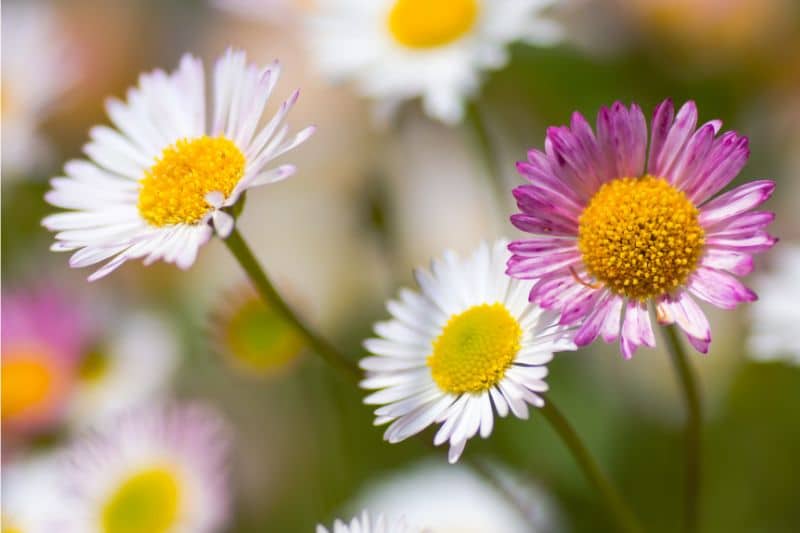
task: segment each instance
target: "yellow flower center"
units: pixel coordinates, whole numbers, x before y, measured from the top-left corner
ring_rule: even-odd
[[[684,284],[690,274],[696,267],[703,251],[704,232],[698,221],[698,210],[685,195],[661,178],[647,175],[639,178],[621,178],[604,184],[593,197],[579,218],[578,246],[587,269],[592,276],[607,286],[616,294],[643,301],[670,291]]]
[[[227,355],[232,358],[232,362],[237,369],[259,376],[275,374],[287,368],[299,355],[304,345],[304,341],[293,326],[287,322],[277,311],[266,305],[260,297],[246,300],[229,318],[223,332]]]
[[[472,29],[477,19],[479,12],[478,0],[396,0],[389,14],[388,21],[389,30],[396,41],[405,46],[412,48],[432,48],[448,44],[460,38]]]
[[[17,524],[12,521],[6,516],[1,516],[0,520],[2,524],[2,528],[0,530],[3,533],[23,533],[23,531]]]
[[[230,140],[222,136],[214,137],[203,136],[192,140],[182,139],[164,149],[161,156],[140,181],[141,187],[138,200],[138,209],[141,215],[149,224],[159,227],[176,224],[197,224],[208,212],[211,207],[206,200],[206,194],[220,191],[226,199],[243,176],[245,168],[245,157],[239,148]]]
[[[102,512],[103,533],[162,533],[173,530],[179,514],[181,499],[181,488],[175,474],[164,468],[157,467],[137,472],[122,483],[104,506]]]
[[[511,364],[520,348],[522,332],[520,325],[502,303],[476,305],[457,315],[451,317],[440,335],[433,343],[433,353],[426,359],[434,380],[441,390],[454,394],[484,392],[500,381]]]
[[[11,347],[4,355],[1,367],[1,377],[2,385],[1,389],[2,415],[3,420],[12,419],[26,414],[35,411],[48,401],[53,392],[53,388],[56,377],[56,371],[49,363],[47,354],[39,350],[28,347]],[[20,351],[10,356],[11,350]]]

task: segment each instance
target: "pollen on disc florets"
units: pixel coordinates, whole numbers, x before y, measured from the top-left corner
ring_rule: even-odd
[[[639,178],[625,177],[606,183],[595,194],[579,218],[578,246],[584,263],[589,273],[617,294],[639,300],[645,300],[668,292],[684,284],[696,267],[703,252],[704,232],[698,221],[699,211],[683,193],[672,186],[664,179],[647,175]]]
[[[176,224],[195,224],[201,221],[211,207],[206,200],[206,194],[219,191],[227,198],[244,175],[246,161],[243,153],[232,141],[222,136],[216,137],[203,136],[190,140],[182,139],[164,149],[159,159],[146,173],[140,182],[141,186],[137,206],[140,214],[149,224],[159,227]]]
[[[485,391],[500,381],[511,364],[520,348],[522,332],[520,325],[502,303],[476,305],[457,315],[452,316],[439,336],[433,343],[433,351],[427,359],[434,380],[442,391],[456,394]]]

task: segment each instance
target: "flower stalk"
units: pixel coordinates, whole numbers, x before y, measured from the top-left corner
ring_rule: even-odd
[[[674,326],[663,327],[664,335],[682,391],[687,411],[687,418],[685,434],[685,503],[684,530],[688,533],[694,533],[698,530],[699,514],[699,503],[701,468],[701,406],[699,390],[695,376],[689,363],[685,349],[678,335],[678,329]]]

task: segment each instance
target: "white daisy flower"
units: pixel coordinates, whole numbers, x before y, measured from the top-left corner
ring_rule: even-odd
[[[53,179],[45,200],[56,206],[74,211],[47,216],[42,223],[57,234],[52,251],[76,251],[70,260],[71,267],[84,267],[112,258],[88,279],[100,279],[131,259],[143,258],[146,265],[161,259],[186,269],[194,263],[199,249],[215,232],[224,238],[233,230],[234,218],[225,208],[233,207],[247,189],[285,179],[296,170],[291,164],[268,169],[269,162],[306,140],[314,130],[309,126],[287,140],[288,125],[283,122],[300,93],[296,90],[266,125],[260,124],[267,101],[281,73],[277,62],[262,69],[246,62],[245,52],[229,49],[215,64],[213,76],[211,121],[206,121],[207,102],[203,63],[192,55],[184,55],[177,70],[170,74],[158,70],[141,76],[138,87],[129,90],[126,103],[113,99],[106,104],[108,113],[117,130],[101,125],[90,130],[91,141],[83,148],[90,160],[69,161],[65,166],[66,176]]]
[[[450,442],[449,462],[456,462],[469,439],[479,432],[484,439],[491,434],[495,410],[502,418],[510,412],[522,419],[528,418],[528,404],[539,407],[545,404],[540,394],[546,391],[547,364],[555,351],[575,350],[570,331],[558,325],[555,315],[529,303],[527,297],[530,285],[505,276],[505,264],[510,255],[503,240],[490,246],[483,244],[467,260],[447,251],[441,259],[432,261],[432,271],[416,270],[415,276],[422,293],[401,289],[398,299],[387,303],[392,320],[375,324],[374,330],[378,337],[364,341],[365,348],[374,355],[363,359],[359,365],[367,372],[362,388],[381,389],[365,398],[365,404],[377,404],[375,425],[391,422],[383,437],[394,444],[413,435],[434,423],[442,423],[434,439],[435,445]]]
[[[43,2],[8,2],[3,7],[2,44],[3,50],[14,51],[4,55],[2,63],[2,103],[1,107],[3,180],[12,179],[23,173],[33,170],[51,155],[50,144],[39,132],[40,123],[66,90],[75,83],[77,71],[68,40],[61,28],[51,6]]]
[[[783,360],[800,365],[800,338],[797,334],[796,306],[800,298],[800,246],[785,243],[774,252],[775,269],[771,274],[762,276],[754,282],[754,289],[759,293],[759,298],[753,305],[751,311],[753,327],[749,341],[749,354],[756,360]]]
[[[423,533],[420,529],[409,527],[406,523],[404,519],[390,520],[380,514],[375,518],[371,518],[368,511],[364,510],[359,516],[353,518],[349,524],[345,523],[338,519],[334,522],[333,529],[330,531],[322,525],[318,525],[316,529],[316,533]]]
[[[496,470],[498,482],[502,484],[503,492],[489,484],[471,469],[460,465],[450,466],[430,461],[424,461],[365,487],[356,501],[356,508],[366,508],[379,510],[389,516],[402,515],[410,522],[423,525],[434,533],[459,532],[482,532],[527,533],[561,531],[556,511],[550,497],[539,488],[514,477],[508,471]],[[510,496],[516,500],[516,505],[510,501]]]
[[[61,502],[56,488],[60,480],[59,476],[60,456],[48,453],[2,464],[2,495],[0,507],[3,533],[44,533],[57,530],[51,521],[52,517],[42,510],[58,507]]]
[[[173,375],[179,361],[179,344],[166,322],[142,311],[115,321],[107,341],[102,341],[84,354],[78,366],[76,383],[68,411],[68,419],[73,427],[82,428],[95,424],[138,406],[165,399]]]
[[[309,30],[313,55],[324,73],[337,80],[353,80],[363,94],[380,102],[379,114],[387,115],[403,101],[421,96],[427,115],[447,123],[458,123],[463,115],[463,101],[477,92],[483,71],[502,68],[508,61],[508,44],[518,40],[540,45],[551,44],[559,39],[561,32],[555,23],[541,17],[541,10],[556,0],[321,0],[317,15],[313,19]]]
[[[229,441],[226,427],[215,414],[199,406],[183,405],[130,412],[76,443],[69,456],[58,514],[59,532],[70,533],[187,532],[201,533],[219,531],[227,520],[229,503],[228,462]]]

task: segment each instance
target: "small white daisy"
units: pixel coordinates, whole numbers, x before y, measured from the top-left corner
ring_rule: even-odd
[[[216,415],[194,404],[142,410],[126,414],[75,444],[70,453],[61,496],[63,501],[55,512],[58,516],[59,530],[66,533],[191,532],[198,533],[219,531],[226,522],[229,508],[229,490],[228,473],[229,441],[227,428]]]
[[[559,39],[561,32],[555,23],[541,17],[541,10],[556,0],[322,0],[309,29],[313,55],[324,73],[335,79],[354,81],[362,93],[380,102],[379,114],[387,115],[403,101],[421,97],[426,111],[430,116],[447,123],[458,123],[463,115],[464,99],[477,93],[483,71],[502,68],[509,61],[507,47],[512,42],[521,40],[534,44],[551,44]]]
[[[206,86],[202,61],[188,54],[183,57],[177,70],[170,74],[158,70],[140,77],[139,86],[128,91],[127,104],[113,98],[107,104],[107,111],[117,130],[101,125],[90,130],[91,141],[83,148],[90,160],[69,161],[65,166],[66,177],[55,177],[45,200],[56,206],[74,211],[47,216],[42,223],[57,234],[52,251],[76,251],[69,261],[72,267],[84,267],[112,258],[88,279],[100,279],[131,259],[143,258],[146,265],[161,259],[186,269],[194,263],[200,247],[209,240],[214,230],[224,239],[233,230],[234,217],[224,209],[233,206],[247,189],[285,179],[296,170],[291,164],[268,169],[269,162],[306,140],[314,130],[309,126],[287,140],[288,125],[283,122],[300,93],[296,90],[264,127],[260,122],[268,99],[281,73],[277,62],[262,69],[248,63],[244,52],[229,49],[216,63],[213,75],[211,121],[206,120]]]
[[[753,305],[751,311],[753,327],[749,341],[749,352],[751,357],[758,360],[783,360],[800,365],[800,338],[797,334],[797,320],[796,311],[797,303],[800,299],[800,246],[784,243],[774,254],[775,269],[771,274],[763,275],[754,282],[754,287],[760,297]]]
[[[61,502],[56,488],[60,480],[59,475],[60,455],[47,453],[4,463],[2,469],[2,495],[0,507],[3,533],[44,533],[57,530],[51,521],[52,517],[42,510],[58,507]]]
[[[494,469],[503,492],[489,484],[469,467],[459,465],[451,466],[428,460],[415,465],[405,466],[396,473],[364,487],[355,504],[356,508],[365,508],[379,510],[389,516],[402,515],[411,523],[423,525],[435,533],[458,532],[482,532],[527,533],[561,531],[557,514],[550,497],[542,490],[514,476],[508,471]],[[516,505],[508,499],[510,494],[516,501]]]
[[[392,422],[383,437],[394,444],[413,435],[434,423],[442,423],[434,439],[435,445],[450,442],[449,460],[456,463],[469,439],[479,432],[484,439],[491,434],[495,410],[502,418],[510,412],[522,419],[528,418],[528,404],[539,407],[545,403],[540,394],[546,391],[547,364],[555,351],[575,350],[570,331],[558,325],[555,315],[529,303],[527,299],[530,283],[522,283],[505,276],[505,263],[510,256],[505,241],[497,241],[491,247],[483,243],[468,259],[462,259],[452,252],[446,252],[442,259],[432,261],[432,271],[418,270],[414,274],[422,294],[403,288],[397,300],[388,301],[387,308],[394,319],[374,325],[377,336],[364,342],[365,348],[374,355],[363,359],[360,364],[368,376],[360,384],[365,389],[381,389],[365,398],[365,403],[382,405],[376,409],[376,425]]]
[[[8,2],[3,6],[2,49],[13,52],[4,55],[2,63],[2,155],[3,181],[17,177],[21,174],[33,170],[51,155],[50,145],[39,131],[39,125],[66,90],[73,85],[77,77],[77,70],[69,41],[60,26],[51,6],[44,2]]]
[[[114,321],[106,330],[110,331],[107,340],[102,340],[84,353],[78,366],[76,384],[68,409],[68,420],[73,427],[82,428],[95,424],[138,406],[164,399],[179,360],[179,348],[178,343],[168,324],[159,317],[142,312],[137,312]]]
[[[349,524],[345,523],[337,519],[334,523],[332,531],[319,524],[316,529],[316,533],[423,533],[420,529],[409,527],[406,523],[404,519],[392,520],[387,519],[383,515],[379,515],[375,518],[371,518],[367,510],[363,510],[361,515],[353,518]]]

